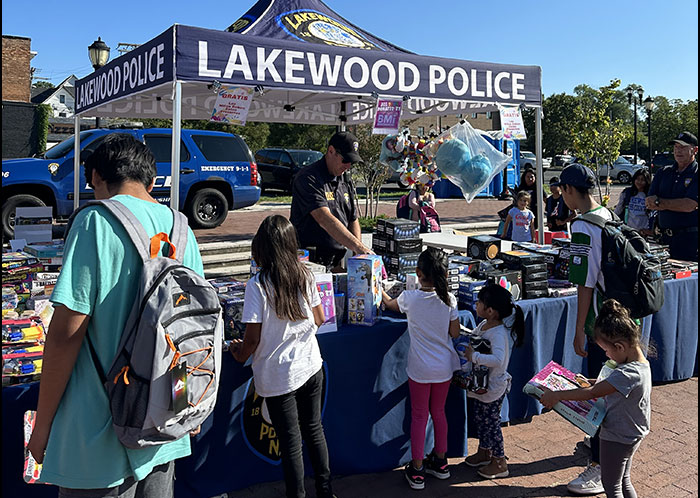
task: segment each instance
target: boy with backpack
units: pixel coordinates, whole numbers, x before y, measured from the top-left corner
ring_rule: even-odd
[[[131,314],[135,296],[139,294],[144,260],[122,221],[103,205],[92,205],[78,212],[66,237],[62,270],[51,297],[55,310],[47,335],[44,353],[36,422],[28,447],[35,459],[43,465],[40,481],[59,486],[59,496],[103,497],[142,496],[172,497],[174,484],[174,460],[191,454],[189,436],[136,449],[124,446],[113,427],[115,413],[100,378],[121,350],[122,334]],[[128,135],[114,134],[108,136],[85,162],[85,176],[97,199],[114,199],[132,213],[148,236],[171,234],[180,246],[170,251],[184,267],[203,277],[203,267],[197,243],[192,231],[169,208],[156,202],[150,195],[156,173],[154,157],[144,144]],[[127,368],[118,377],[138,385],[138,377]],[[175,307],[189,301],[186,293],[179,293]],[[151,253],[162,251],[160,244],[153,244]],[[175,223],[183,223],[183,230],[172,230]],[[212,356],[220,361],[220,350],[214,349]],[[125,404],[128,409],[136,404],[127,400]]]
[[[588,378],[596,378],[607,358],[605,351],[594,342],[594,323],[604,299],[613,297],[630,309],[633,317],[637,318],[658,310],[663,303],[663,282],[658,261],[648,256],[648,247],[639,234],[616,219],[611,211],[597,203],[593,195],[595,184],[595,174],[587,167],[580,164],[572,164],[563,170],[559,181],[551,185],[561,187],[564,200],[569,209],[582,213],[571,224],[571,240],[569,270],[569,281],[578,286],[576,327],[573,346],[576,354],[587,359]],[[598,494],[604,492],[601,480],[599,438],[597,433],[590,441],[591,461],[585,470],[566,487],[574,494],[585,495]],[[612,254],[620,254],[623,259],[617,262]]]

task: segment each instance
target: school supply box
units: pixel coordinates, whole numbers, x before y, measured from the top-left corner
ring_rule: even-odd
[[[382,296],[381,290],[382,266],[382,258],[378,255],[363,254],[349,258],[347,262],[348,275],[347,280],[347,305],[348,323],[353,324],[370,326],[375,324],[380,319]]]

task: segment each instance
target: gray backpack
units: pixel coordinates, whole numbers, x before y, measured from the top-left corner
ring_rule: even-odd
[[[118,201],[112,199],[90,202],[72,215],[66,234],[76,213],[87,206],[98,204],[107,208],[123,225],[143,260],[143,268],[133,306],[122,333],[118,351],[107,374],[103,371],[90,336],[86,333],[91,356],[108,394],[114,429],[121,443],[126,447],[135,449],[162,444],[179,439],[198,427],[212,412],[215,404],[220,374],[223,336],[223,320],[217,292],[204,278],[182,264],[188,237],[188,226],[185,216],[175,210],[172,238],[163,232],[149,239],[143,227],[131,211]],[[161,241],[170,249],[170,256],[162,256]]]

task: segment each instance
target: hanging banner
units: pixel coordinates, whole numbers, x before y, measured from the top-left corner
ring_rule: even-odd
[[[499,106],[501,129],[505,139],[516,139],[523,140],[527,138],[523,120],[519,106]]]
[[[254,89],[249,87],[222,86],[217,95],[217,99],[210,120],[213,121],[238,125],[245,125],[251,103],[252,102]]]
[[[372,134],[389,134],[398,133],[403,99],[385,99],[379,98],[376,105],[373,130]]]

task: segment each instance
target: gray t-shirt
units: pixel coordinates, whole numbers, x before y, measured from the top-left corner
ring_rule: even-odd
[[[602,440],[611,441],[626,444],[635,444],[649,433],[651,412],[650,399],[652,385],[651,370],[648,362],[631,362],[624,364],[620,364],[605,380],[611,384],[617,391],[605,397],[607,411],[601,427],[600,436]]]

